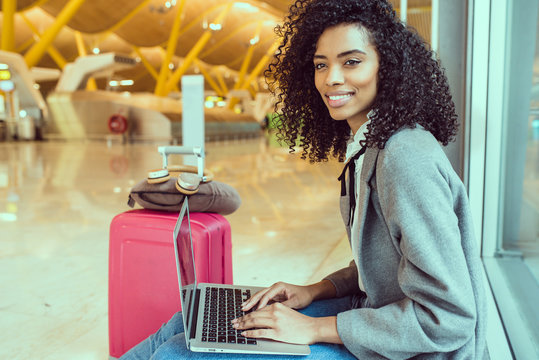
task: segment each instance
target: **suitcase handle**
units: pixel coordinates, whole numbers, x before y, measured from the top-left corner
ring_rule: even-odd
[[[172,154],[191,155],[197,155],[197,162],[198,176],[204,182],[208,181],[204,175],[204,160],[205,156],[204,151],[201,147],[195,146],[196,147],[182,146],[158,146],[158,152],[163,156],[163,169],[168,169],[168,155]]]

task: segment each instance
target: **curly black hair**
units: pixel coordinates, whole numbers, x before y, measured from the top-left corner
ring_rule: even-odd
[[[383,149],[387,141],[398,129],[419,124],[432,133],[441,144],[446,145],[455,138],[458,127],[457,117],[446,77],[428,44],[424,42],[414,29],[403,25],[397,17],[391,4],[385,0],[298,0],[291,5],[283,25],[276,26],[276,32],[283,40],[265,74],[270,90],[278,98],[274,110],[279,113],[278,139],[287,144],[293,153],[295,145],[303,147],[302,158],[309,158],[310,162],[327,161],[329,155],[344,161],[347,142],[350,136],[350,127],[346,121],[336,121],[332,119],[314,84],[314,72],[313,57],[318,39],[325,29],[341,24],[357,24],[368,32],[370,43],[375,46],[379,56],[378,86],[373,105],[374,113],[368,126],[364,145]]]

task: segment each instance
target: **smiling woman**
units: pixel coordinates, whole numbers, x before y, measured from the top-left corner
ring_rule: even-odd
[[[314,60],[315,74],[314,79],[315,85],[328,109],[331,117],[336,120],[346,120],[354,134],[367,120],[367,113],[371,110],[377,91],[377,80],[379,63],[376,49],[369,41],[366,31],[356,24],[350,25],[339,25],[328,29],[323,33],[318,41]]]
[[[346,144],[350,134],[349,123],[334,121],[326,104],[320,97],[318,86],[315,82],[313,61],[320,45],[321,36],[324,31],[340,23],[357,25],[361,36],[352,40],[355,46],[370,44],[378,56],[379,63],[376,94],[373,104],[375,121],[370,123],[366,141],[367,145],[382,148],[393,133],[404,126],[411,127],[418,123],[431,132],[443,145],[447,145],[457,133],[457,118],[446,78],[429,47],[413,28],[405,26],[396,19],[391,4],[383,1],[338,1],[330,6],[324,1],[300,1],[292,5],[286,22],[276,30],[285,39],[279,48],[276,58],[265,74],[270,80],[270,88],[280,100],[275,109],[282,109],[281,137],[293,152],[298,136],[303,148],[302,157],[314,162],[327,160],[330,155],[344,161]],[[343,15],[343,19],[335,19],[334,10]],[[339,44],[332,43],[333,48]]]
[[[350,265],[313,284],[302,286],[278,282],[255,293],[241,304],[241,312],[229,323],[231,334],[237,333],[262,343],[268,339],[297,344],[311,344],[310,359],[385,358],[449,359],[456,358],[485,359],[488,355],[485,346],[485,300],[481,265],[474,238],[471,217],[465,188],[439,145],[449,143],[456,133],[457,121],[446,78],[430,50],[414,30],[402,25],[389,3],[382,0],[296,0],[278,32],[283,38],[276,57],[266,74],[278,99],[275,109],[279,114],[278,130],[293,152],[297,140],[303,148],[302,157],[314,162],[327,160],[330,154],[347,161],[341,176],[341,211],[353,255]],[[161,359],[193,358],[183,338],[183,327],[177,314],[157,332],[125,355],[124,360],[144,358]],[[256,358],[257,348],[233,350],[250,354],[220,354],[228,358]],[[196,354],[196,358],[215,358],[216,354]]]

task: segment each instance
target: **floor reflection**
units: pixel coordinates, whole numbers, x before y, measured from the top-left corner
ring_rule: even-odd
[[[127,199],[130,188],[146,176],[148,170],[160,167],[162,161],[155,144],[122,144],[111,142],[50,142],[0,143],[0,280],[3,286],[0,301],[0,328],[5,329],[0,346],[0,357],[20,359],[108,359],[107,314],[108,248],[108,227],[115,214],[128,210]],[[211,143],[207,145],[207,166],[215,173],[215,179],[234,186],[242,198],[242,205],[236,213],[227,216],[232,228],[234,271],[234,282],[265,286],[279,280],[297,283],[316,281],[328,273],[346,264],[350,257],[338,208],[339,185],[336,179],[342,165],[335,161],[314,165],[260,138],[246,141]],[[180,159],[171,158],[171,163]]]

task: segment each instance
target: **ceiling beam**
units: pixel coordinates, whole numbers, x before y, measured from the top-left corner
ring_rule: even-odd
[[[247,89],[251,83],[253,81],[257,78],[259,74],[268,64],[275,55],[275,52],[281,43],[281,39],[278,39],[272,44],[266,53],[259,61],[247,79],[239,89]]]
[[[260,20],[254,20],[245,23],[240,26],[236,27],[233,31],[231,31],[224,37],[217,42],[201,54],[199,58],[204,58],[215,51],[221,46],[243,30],[243,29],[252,25],[260,22]]]
[[[240,62],[241,62],[244,56],[245,55],[241,54],[233,60],[225,64],[221,64],[229,68],[233,68]],[[271,47],[271,45],[275,40],[275,38],[269,38],[271,39],[266,39],[263,41],[258,42],[258,43],[252,46],[257,48],[267,46],[269,43]]]
[[[149,4],[151,0],[144,0],[119,21],[115,24],[109,29],[104,31],[105,32],[114,32],[124,25],[130,20],[139,12]]]
[[[243,82],[249,66],[255,49],[254,45],[260,41],[259,37],[263,26],[263,21],[260,21],[256,29],[255,33],[249,44],[249,48],[248,49],[241,67],[238,79],[233,89],[239,89]],[[253,43],[252,41],[253,39],[257,40]]]
[[[2,0],[2,8],[3,20],[2,25],[1,46],[1,50],[9,51],[13,51],[15,46],[15,40],[14,17],[16,12],[17,4],[17,0]]]
[[[243,83],[238,89],[244,90],[248,90],[254,80],[255,81],[259,74],[268,64],[274,56],[276,51],[278,47],[281,43],[281,39],[278,39],[272,44],[265,54],[259,61],[252,71],[248,78]],[[239,101],[238,99],[233,97],[229,103],[229,108],[232,110]]]
[[[98,44],[106,40],[110,35],[114,33],[120,28],[124,25],[130,20],[145,7],[149,4],[151,0],[144,0],[138,5],[130,12],[119,21],[109,28],[100,32],[97,40]]]
[[[60,69],[63,69],[67,63],[66,59],[62,56],[62,54],[52,45],[47,48],[47,51],[49,55],[55,62]],[[42,36],[42,35],[39,31],[28,18],[24,13],[19,13],[19,14],[23,20],[34,34],[39,38],[43,37]]]
[[[182,14],[183,14],[186,0],[180,0],[180,2],[174,21],[168,43],[165,58],[161,65],[159,75],[157,81],[156,87],[154,93],[157,95],[162,96],[166,95],[165,90],[166,82],[170,72],[169,65],[175,53],[178,41]]]
[[[233,1],[229,1],[227,2],[218,4],[207,8],[202,12],[195,18],[184,27],[182,29],[180,33],[179,32],[179,36],[181,36],[188,31],[194,26],[198,24],[201,21],[208,15],[212,13],[216,10],[218,9],[226,6],[227,8],[233,5]]]
[[[179,82],[181,78],[185,73],[193,61],[198,55],[212,36],[213,30],[207,29],[202,35],[197,42],[189,52],[180,67],[175,71],[171,77],[167,82],[164,93],[168,94],[175,85]],[[232,8],[233,4],[232,2],[229,2],[225,9],[223,9],[219,15],[215,19],[213,23],[217,24],[221,24],[224,20]]]
[[[218,96],[224,96],[225,94],[223,91],[215,81],[211,75],[207,71],[205,67],[198,58],[194,60],[195,65],[199,68],[204,77],[209,84],[216,92]]]
[[[20,13],[25,12],[25,11],[42,5],[49,0],[37,0],[39,1],[35,1],[22,8],[18,9],[17,12]]]
[[[26,53],[24,57],[28,67],[30,68],[34,66],[39,62],[49,46],[54,40],[60,31],[73,17],[86,0],[69,0],[69,1],[59,14],[54,22],[43,34],[42,38]]]
[[[273,3],[263,0],[242,0],[242,2],[246,2],[272,15],[280,19],[284,17],[284,16],[288,10],[289,6],[293,3],[293,1],[285,0],[281,0],[279,5],[275,7],[275,0]]]
[[[148,71],[153,78],[157,81],[159,77],[159,75],[156,70],[153,66],[146,58],[141,52],[139,47],[133,45],[133,49],[138,56],[140,58],[143,65]],[[166,64],[167,67],[169,65],[167,64]],[[165,64],[161,65],[165,66]]]
[[[87,51],[85,43],[81,33],[79,31],[75,31],[74,33],[75,37],[77,50],[80,57],[85,56],[87,55]]]
[[[221,71],[214,71],[216,72],[216,76],[219,83],[224,94],[227,94],[229,90],[223,77]]]
[[[34,41],[33,37],[30,37],[16,48],[14,51],[18,53],[22,53],[32,45],[33,45],[35,41]]]
[[[79,56],[87,56],[87,51],[85,43],[81,33],[79,31],[75,31],[75,38]],[[90,77],[87,82],[86,86],[86,90],[92,91],[97,90],[97,84],[94,78]]]

